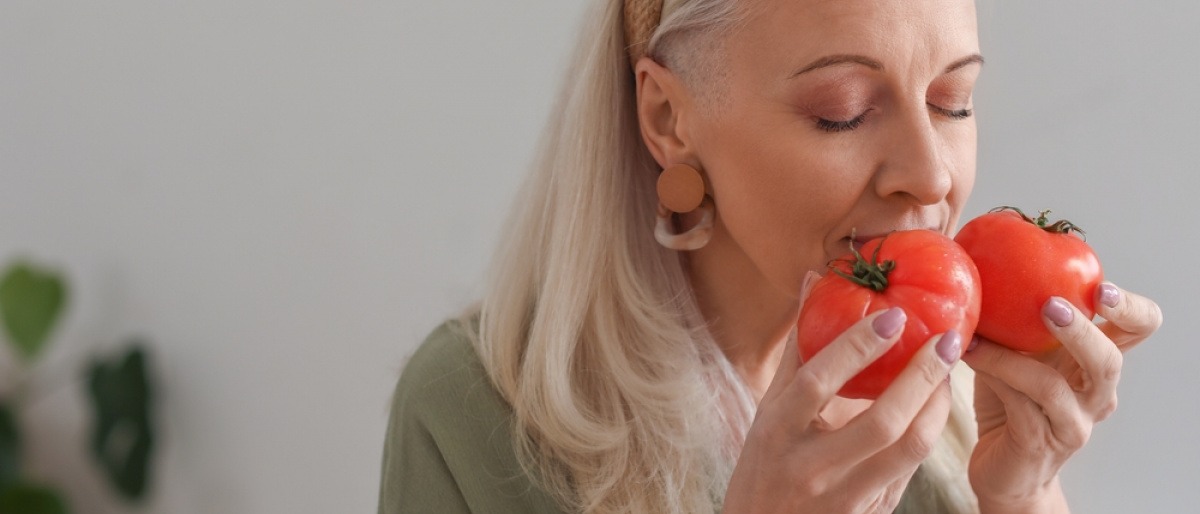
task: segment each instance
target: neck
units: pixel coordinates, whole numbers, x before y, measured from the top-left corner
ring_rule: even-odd
[[[799,300],[771,284],[738,245],[731,240],[717,221],[712,239],[704,248],[687,254],[687,271],[702,314],[708,323],[709,330],[726,357],[751,388],[757,399],[761,399],[772,379],[794,327],[799,308]]]

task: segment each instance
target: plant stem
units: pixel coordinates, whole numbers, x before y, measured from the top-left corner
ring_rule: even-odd
[[[883,244],[882,240],[872,253],[871,261],[867,261],[854,246],[854,233],[852,232],[850,248],[854,259],[851,263],[851,273],[846,273],[831,266],[832,271],[838,275],[854,283],[878,292],[886,289],[888,285],[887,275],[895,268],[895,261],[889,260],[879,263],[878,256]],[[883,236],[885,241],[887,236]]]

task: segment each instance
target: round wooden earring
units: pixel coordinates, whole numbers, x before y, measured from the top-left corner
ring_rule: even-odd
[[[706,245],[712,234],[714,208],[711,199],[706,195],[704,178],[698,170],[686,164],[676,164],[668,167],[660,173],[656,186],[659,203],[656,217],[655,238],[663,246],[670,249],[684,251],[696,250]],[[685,232],[676,234],[672,230],[674,213],[690,213],[698,210],[702,215],[700,221]]]
[[[699,171],[686,164],[675,164],[663,170],[658,177],[656,188],[661,204],[672,212],[681,213],[691,212],[701,205],[705,195],[705,187],[704,180]]]

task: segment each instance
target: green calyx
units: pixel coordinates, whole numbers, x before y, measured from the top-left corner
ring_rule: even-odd
[[[1086,240],[1086,232],[1078,226],[1067,220],[1060,220],[1050,223],[1048,217],[1050,210],[1041,210],[1037,218],[1031,218],[1019,209],[1015,207],[1007,206],[1001,206],[992,209],[988,212],[998,212],[1009,210],[1016,212],[1019,215],[1027,222],[1031,223],[1048,232],[1059,234],[1067,234],[1072,231],[1076,232]]]
[[[887,260],[881,263],[878,260],[879,252],[883,245],[882,241],[875,249],[869,262],[862,256],[854,246],[854,233],[852,232],[849,245],[853,256],[853,260],[848,259],[844,261],[851,265],[851,272],[847,273],[831,265],[831,270],[836,274],[854,283],[878,292],[885,290],[888,285],[888,275],[895,267],[896,263],[892,260]]]

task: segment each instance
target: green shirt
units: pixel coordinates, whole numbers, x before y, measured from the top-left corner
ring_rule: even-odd
[[[491,384],[469,339],[457,331],[457,322],[446,322],[431,333],[407,364],[394,393],[384,448],[379,505],[379,514],[502,513],[562,513],[548,495],[531,482],[518,463],[511,442],[511,409]]]
[[[408,362],[395,390],[384,448],[379,505],[379,514],[506,513],[565,514],[546,493],[531,481],[518,464],[511,442],[511,409],[492,385],[469,339],[459,332],[458,322],[446,322],[432,332]],[[925,514],[949,512],[943,504],[933,510],[912,508],[913,481],[896,513],[926,510]],[[919,471],[914,482],[923,477]]]

